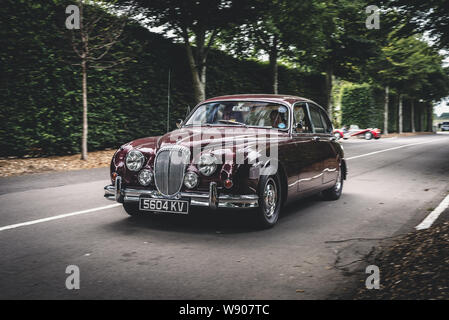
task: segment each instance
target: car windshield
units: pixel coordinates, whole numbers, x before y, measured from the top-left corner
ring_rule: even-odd
[[[184,125],[186,126],[207,125],[243,126],[252,126],[268,128],[284,129],[288,129],[289,119],[289,114],[288,109],[285,105],[268,102],[229,101],[224,102],[214,102],[201,105],[193,112]]]

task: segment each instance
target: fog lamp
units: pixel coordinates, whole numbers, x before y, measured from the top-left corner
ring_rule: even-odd
[[[139,171],[138,179],[139,183],[144,186],[148,186],[151,182],[152,183],[153,178],[153,174],[150,170],[146,169]]]
[[[191,189],[197,186],[198,182],[198,175],[194,172],[190,172],[190,171],[186,173],[184,177],[184,184],[187,188]]]

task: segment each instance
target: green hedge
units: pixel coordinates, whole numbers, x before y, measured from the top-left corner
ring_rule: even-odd
[[[10,156],[68,154],[80,152],[82,127],[81,76],[79,67],[71,64],[75,62],[70,40],[70,32],[64,28],[66,6],[70,1],[56,0],[39,3],[22,0],[5,0],[0,13],[0,72],[1,76],[0,97],[0,156]],[[89,151],[107,148],[115,148],[126,142],[140,137],[163,134],[166,130],[167,82],[168,70],[171,69],[171,104],[170,125],[173,129],[176,119],[185,117],[186,105],[193,107],[194,103],[191,78],[183,45],[174,43],[137,25],[129,25],[124,32],[124,41],[113,50],[122,52],[133,60],[119,69],[103,71],[90,71],[88,77],[88,94],[89,122],[88,147]],[[237,60],[218,51],[212,51],[209,56],[206,93],[208,97],[225,94],[270,92],[270,77],[268,64]],[[279,90],[284,94],[297,94],[312,99],[325,106],[324,80],[321,75],[305,74],[280,66],[279,75]]]
[[[379,125],[378,112],[372,88],[367,84],[349,84],[344,86],[341,99],[342,113],[342,124],[345,125],[357,124],[361,128],[376,127]]]
[[[347,125],[356,124],[361,128],[366,128],[370,127],[377,128],[381,128],[384,132],[384,120],[383,116],[384,112],[385,94],[384,90],[380,88],[376,88],[368,84],[356,84],[350,83],[344,85],[342,89],[341,99],[342,123]],[[428,110],[433,107],[427,102],[420,102],[415,100],[414,104],[415,110],[415,131],[428,131]],[[390,91],[389,104],[389,113],[388,132],[398,132],[399,118],[398,120],[399,99],[396,93]],[[403,132],[411,132],[411,98],[403,97]]]

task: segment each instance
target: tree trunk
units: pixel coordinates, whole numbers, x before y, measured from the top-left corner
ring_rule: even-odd
[[[278,57],[277,40],[277,36],[275,36],[273,40],[273,44],[269,53],[269,60],[272,79],[272,90],[273,94],[278,94],[278,61],[277,63]]]
[[[414,101],[415,100],[411,99],[411,130],[414,134],[416,132],[415,125],[415,116]]]
[[[399,106],[398,115],[399,125],[398,132],[399,134],[403,133],[403,98],[402,94],[399,94]]]
[[[432,104],[429,104],[428,109],[428,131],[431,132],[433,131],[433,108]]]
[[[385,89],[385,97],[384,114],[384,134],[388,134],[388,124],[389,106],[389,86],[386,86]]]
[[[205,100],[205,81],[203,84],[202,80],[206,81],[205,80],[205,66],[203,66],[203,71],[202,75],[200,76],[198,67],[195,61],[195,59],[193,55],[192,49],[188,40],[185,40],[185,43],[186,49],[189,65],[191,71],[195,102],[198,103],[204,100]],[[201,79],[201,76],[202,76],[203,79]]]
[[[325,81],[326,79],[326,101],[327,99],[328,109],[327,107],[329,117],[333,120],[333,116],[332,111],[333,107],[332,106],[332,97],[333,77],[333,69],[332,65],[329,64],[327,68],[326,69],[326,76]]]
[[[88,157],[87,152],[88,154],[87,145],[88,126],[88,122],[87,113],[88,112],[87,105],[87,67],[86,62],[84,59],[82,62],[82,85],[83,107],[83,122],[82,143],[82,148],[81,159],[86,161]]]

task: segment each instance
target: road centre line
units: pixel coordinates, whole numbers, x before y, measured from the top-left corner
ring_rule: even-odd
[[[411,144],[403,145],[396,147],[385,149],[368,153],[360,155],[347,158],[345,159],[347,160],[351,160],[355,159],[372,155],[385,152],[399,149],[404,148],[409,146],[413,146],[422,144],[431,143],[435,141],[442,141],[439,139],[434,139],[434,140],[422,142],[415,143]]]
[[[118,203],[114,204],[85,210],[78,211],[70,213],[58,215],[40,219],[28,221],[26,222],[0,227],[0,231],[4,231],[6,230],[13,229],[25,226],[41,223],[65,218],[78,215],[84,214],[116,207],[121,205],[122,204]]]
[[[2,231],[19,228],[25,226],[37,224],[55,220],[62,219],[73,216],[89,213],[121,206],[120,202],[106,206],[99,207],[68,213],[54,216],[41,219],[33,220],[21,223],[14,224],[0,227],[0,232]],[[346,158],[346,160],[350,160],[372,155],[384,152],[400,149],[405,147],[418,145],[426,143],[430,143],[436,141],[442,141],[439,139],[434,139],[434,140],[416,143],[404,145],[377,151],[352,157]],[[436,217],[430,224],[439,216],[440,213],[434,215],[426,221],[430,221],[436,215]],[[430,217],[436,210],[427,216]],[[449,201],[449,195],[445,200]]]

